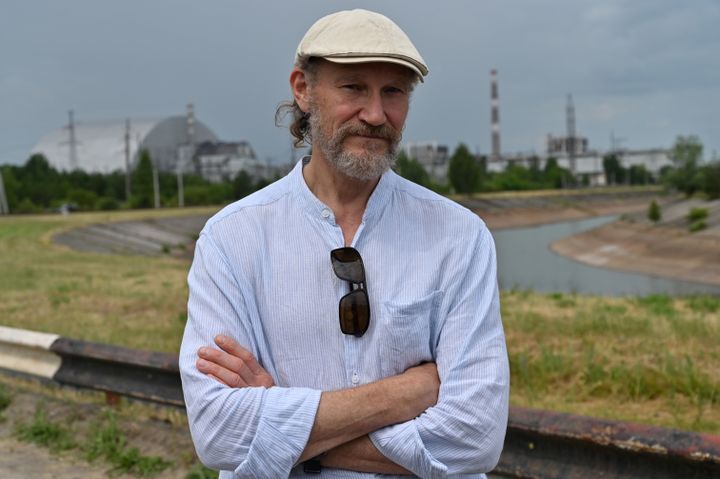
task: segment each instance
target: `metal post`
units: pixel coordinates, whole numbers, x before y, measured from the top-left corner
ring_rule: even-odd
[[[152,163],[153,189],[154,189],[154,209],[160,209],[159,184],[158,171],[155,165],[154,160]]]
[[[131,190],[131,182],[130,159],[130,118],[126,119],[125,144],[125,164],[126,168],[125,175],[125,193],[126,201],[130,202]]]
[[[179,160],[177,167],[177,177],[178,199],[178,207],[183,208],[184,206],[184,195],[183,178],[182,165],[181,167],[182,160]]]
[[[9,206],[7,202],[7,198],[5,190],[3,177],[2,174],[2,168],[0,168],[0,215],[5,215],[10,213]]]

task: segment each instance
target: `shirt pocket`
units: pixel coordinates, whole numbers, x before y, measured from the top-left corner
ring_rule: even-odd
[[[433,291],[428,295],[416,300],[399,302],[389,301],[382,303],[382,327],[380,343],[380,361],[382,374],[386,377],[399,374],[411,367],[421,363],[434,360],[435,342],[433,338],[437,319],[437,315],[443,296],[442,291]]]

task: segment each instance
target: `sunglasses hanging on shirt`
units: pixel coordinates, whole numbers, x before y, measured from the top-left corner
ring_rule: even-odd
[[[351,247],[344,247],[330,251],[333,270],[337,277],[348,282],[350,287],[350,292],[341,298],[339,304],[339,319],[341,330],[344,334],[360,337],[368,330],[370,318],[369,300],[366,285],[366,278],[362,259],[358,251]]]

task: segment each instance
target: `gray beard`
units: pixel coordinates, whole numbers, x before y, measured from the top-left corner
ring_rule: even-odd
[[[400,141],[401,135],[395,135],[393,130],[389,127],[385,126],[375,129],[371,127],[348,124],[343,126],[331,137],[326,136],[322,128],[322,121],[317,109],[313,109],[310,118],[311,135],[313,148],[318,148],[332,167],[340,173],[350,178],[362,181],[368,181],[375,180],[395,165],[397,147]],[[390,140],[390,145],[387,151],[382,153],[368,150],[360,154],[351,153],[343,150],[343,142],[349,135],[358,134],[375,135]]]

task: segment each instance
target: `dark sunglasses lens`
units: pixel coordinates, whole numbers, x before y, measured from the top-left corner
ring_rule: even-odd
[[[354,290],[342,298],[339,304],[340,312],[339,316],[341,329],[344,334],[350,334],[360,336],[365,333],[368,327],[370,318],[370,314],[368,296],[364,290]]]
[[[360,283],[365,281],[362,261],[358,252],[352,248],[341,248],[332,251],[331,256],[332,264],[335,274],[341,279],[355,283]]]

